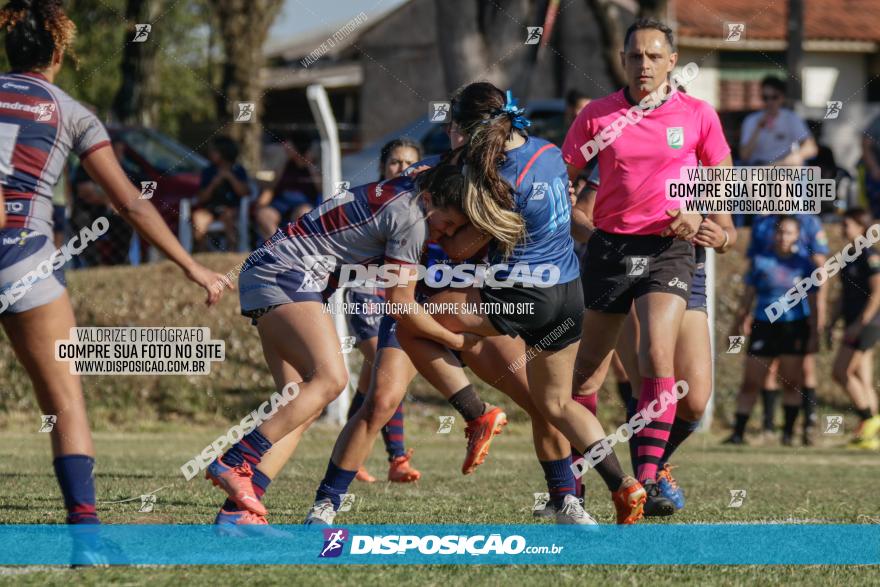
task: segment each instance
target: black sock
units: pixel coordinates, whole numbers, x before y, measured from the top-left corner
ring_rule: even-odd
[[[800,409],[800,405],[784,405],[784,428],[783,430],[784,436],[793,436],[794,428]]]
[[[763,389],[761,392],[763,404],[763,429],[766,431],[771,431],[775,430],[774,418],[779,396],[779,391],[777,390]]]
[[[676,416],[673,422],[663,455],[659,464],[660,469],[668,462],[674,452],[699,426],[699,422],[688,422]]]
[[[613,450],[610,450],[605,457],[596,464],[593,467],[603,479],[610,491],[617,491],[620,487],[625,475],[617,458]],[[588,455],[593,448],[603,442],[600,440],[586,447],[582,454]]]
[[[467,421],[473,420],[481,416],[484,412],[484,404],[474,390],[472,385],[467,385],[449,398],[449,402],[462,416]]]
[[[638,438],[633,434],[628,442],[632,468],[635,476],[637,476],[638,460]],[[631,396],[630,396],[627,403],[627,422],[630,422],[637,412],[637,399]]]
[[[816,392],[815,388],[809,387],[804,387],[802,390],[802,405],[804,416],[803,426],[805,430],[816,425],[817,416],[815,412],[816,404]]]
[[[737,413],[736,416],[734,431],[734,436],[741,438],[744,438],[746,426],[750,415],[748,414],[741,414]]]
[[[630,381],[617,381],[617,388],[621,401],[624,406],[628,406],[628,401],[632,396],[632,387]]]
[[[872,414],[869,408],[865,408],[859,409],[857,408],[854,410],[861,420],[865,421],[871,418]]]

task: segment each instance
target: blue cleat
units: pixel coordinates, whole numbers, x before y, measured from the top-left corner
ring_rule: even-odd
[[[676,509],[681,510],[685,504],[685,497],[683,491],[671,474],[671,467],[667,462],[659,472],[657,478],[657,482],[661,495],[673,503]]]

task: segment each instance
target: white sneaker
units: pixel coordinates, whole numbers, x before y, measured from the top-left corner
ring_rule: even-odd
[[[332,525],[336,514],[334,510],[333,505],[330,499],[323,499],[315,503],[309,511],[303,525]]]
[[[598,522],[582,508],[582,500],[572,495],[566,495],[563,502],[563,506],[556,512],[556,523],[564,525],[598,525]]]

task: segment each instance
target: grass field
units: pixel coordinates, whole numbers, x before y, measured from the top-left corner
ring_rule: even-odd
[[[227,358],[206,377],[83,377],[83,381],[98,452],[97,481],[99,502],[99,509],[104,523],[211,523],[221,500],[220,493],[198,478],[186,484],[178,468],[263,399],[272,387],[254,330],[238,314],[237,295],[228,295],[216,309],[204,311],[199,293],[168,262],[136,268],[102,268],[71,273],[68,282],[80,326],[209,326],[213,337],[225,339]],[[671,522],[686,523],[799,522],[880,523],[880,496],[877,491],[879,455],[843,451],[843,437],[824,437],[814,449],[771,447],[736,448],[720,446],[740,376],[742,355],[725,355],[722,348],[716,356],[716,416],[713,432],[696,435],[673,461],[682,467],[675,472],[688,494],[689,504]],[[227,584],[238,578],[262,584],[309,585],[389,585],[408,583],[419,585],[549,585],[714,584],[880,585],[880,569],[860,567],[594,567],[386,567],[369,568],[197,567],[70,570],[57,568],[0,568],[0,584]],[[353,484],[357,498],[353,511],[339,515],[340,523],[535,523],[531,517],[532,493],[545,490],[543,475],[535,460],[526,418],[498,393],[479,387],[484,398],[507,408],[512,422],[494,446],[488,462],[471,478],[458,474],[465,447],[460,422],[451,435],[436,435],[437,417],[452,411],[420,378],[411,387],[406,412],[407,444],[416,449],[414,464],[424,473],[422,483],[411,486]],[[29,382],[0,333],[0,518],[0,523],[62,523],[63,510],[52,468],[47,435],[38,433],[40,420]],[[298,524],[311,502],[338,430],[319,424],[309,432],[291,464],[273,484],[267,498],[271,523]],[[740,288],[745,231],[737,250],[719,259],[717,335],[720,344],[726,337]],[[829,378],[830,352],[819,356],[821,413],[847,414],[846,430],[855,425],[847,404]],[[589,480],[586,508],[603,523],[612,522],[612,509],[603,485],[595,477]],[[600,414],[607,425],[618,425],[623,414],[610,389],[602,391]],[[241,255],[206,255],[201,260],[222,273],[234,268]],[[154,512],[139,513],[139,495],[158,490]],[[383,478],[385,465],[379,447],[368,464],[374,474]],[[728,508],[732,489],[744,489],[748,494],[742,508]],[[832,250],[839,248],[839,239],[832,238]],[[628,464],[625,450],[618,455]]]
[[[880,500],[876,492],[877,455],[846,452],[830,444],[810,450],[772,446],[747,449],[720,447],[716,437],[698,434],[677,456],[678,476],[688,495],[688,505],[671,522],[811,522],[864,523],[879,522]],[[353,510],[336,518],[343,523],[538,523],[531,518],[532,493],[544,490],[542,473],[534,458],[527,425],[514,422],[496,442],[488,461],[474,476],[462,477],[458,472],[465,442],[458,427],[449,435],[436,434],[437,419],[428,410],[407,420],[407,442],[416,449],[414,462],[424,475],[419,485],[354,484],[351,491],[357,496]],[[163,433],[97,433],[97,483],[100,502],[135,499],[116,504],[98,503],[104,523],[211,523],[222,494],[200,478],[185,483],[178,469],[218,433],[208,428],[183,432],[175,427]],[[126,568],[71,571],[58,568],[30,569],[0,568],[0,580],[17,584],[104,583],[117,580],[125,584],[213,583],[238,578],[258,578],[258,583],[387,585],[407,582],[421,585],[508,584],[512,568],[400,567],[385,566],[366,569],[257,567],[243,568]],[[0,497],[4,523],[60,523],[64,519],[45,434],[5,431],[0,437],[0,460],[4,477]],[[653,584],[779,584],[783,583],[868,585],[880,582],[880,569],[860,567],[767,567],[691,567],[647,570]],[[298,524],[311,502],[336,433],[333,426],[317,425],[309,432],[291,464],[271,486],[266,500],[272,523]],[[517,568],[516,582],[525,585],[546,585],[551,576],[557,584],[635,584],[643,581],[636,567]],[[604,487],[595,475],[589,479],[587,509],[603,523],[612,522],[612,509]],[[159,489],[153,513],[139,513],[139,495]],[[730,489],[746,489],[747,497],[741,508],[729,508]],[[383,474],[385,465],[378,447],[368,465],[375,474]]]

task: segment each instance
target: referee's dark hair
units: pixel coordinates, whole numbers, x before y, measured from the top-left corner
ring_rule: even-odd
[[[628,45],[629,41],[634,33],[639,30],[656,30],[663,33],[670,48],[670,52],[674,52],[675,48],[673,32],[671,28],[660,20],[649,18],[639,18],[626,30],[623,46],[625,50]]]

